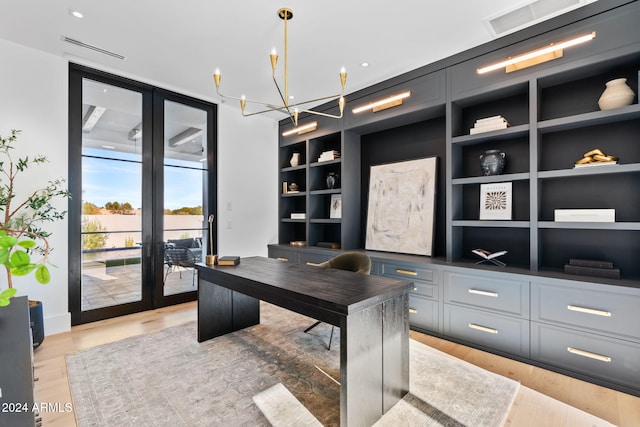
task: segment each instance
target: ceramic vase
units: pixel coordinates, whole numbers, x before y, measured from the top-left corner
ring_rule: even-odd
[[[338,181],[338,174],[334,173],[335,172],[331,172],[327,175],[326,179],[327,189],[332,189],[336,188]]]
[[[300,153],[293,153],[292,158],[291,156],[290,163],[291,167],[296,167],[299,165],[300,157]]]
[[[618,108],[629,105],[634,101],[635,94],[631,88],[626,84],[627,78],[617,78],[606,83],[606,88],[599,99],[598,104],[601,110],[606,110]]]
[[[493,175],[499,175],[503,172],[505,164],[506,157],[505,153],[500,151],[501,150],[493,149],[491,150],[487,150],[484,154],[480,155],[480,162],[482,174],[486,176]]]

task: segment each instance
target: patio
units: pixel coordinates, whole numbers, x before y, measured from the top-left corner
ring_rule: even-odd
[[[82,276],[82,310],[86,311],[99,308],[139,301],[142,294],[141,267],[138,247],[133,250],[101,252],[99,256],[93,253],[91,257],[84,256]],[[166,278],[164,285],[164,296],[197,290],[197,276],[193,282],[194,269],[178,267],[174,267],[167,276],[167,269],[166,264],[163,268],[163,274]],[[134,250],[138,249],[137,258]]]

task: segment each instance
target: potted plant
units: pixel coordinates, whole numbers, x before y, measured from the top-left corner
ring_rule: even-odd
[[[14,159],[11,153],[21,131],[12,129],[10,137],[0,136],[0,264],[4,266],[6,271],[6,289],[0,277],[0,307],[10,304],[10,299],[17,293],[12,280],[13,276],[26,276],[33,273],[37,282],[47,284],[50,280],[48,257],[52,249],[48,242],[49,233],[40,227],[45,223],[63,219],[67,211],[60,211],[50,203],[57,198],[65,198],[70,196],[62,179],[47,182],[44,186],[34,189],[27,189],[23,192],[17,187],[19,178],[31,167],[48,162],[47,158],[41,155],[29,156]],[[31,318],[32,324],[38,321],[42,322],[42,303],[30,301]],[[33,326],[34,346],[39,345],[44,337],[44,331],[41,324]]]

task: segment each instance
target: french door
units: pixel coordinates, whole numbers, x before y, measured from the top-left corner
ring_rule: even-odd
[[[197,273],[193,265],[203,259],[209,250],[208,216],[216,213],[216,110],[215,105],[125,79],[72,64],[70,68],[69,101],[69,186],[72,196],[69,207],[69,305],[74,325],[196,299]]]

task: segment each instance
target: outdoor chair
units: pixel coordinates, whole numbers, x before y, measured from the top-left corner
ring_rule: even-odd
[[[167,267],[163,282],[166,282],[167,276],[172,272],[178,270],[181,278],[182,278],[182,269],[187,268],[192,269],[192,285],[195,286],[195,279],[196,271],[195,264],[197,261],[196,257],[192,251],[188,248],[170,245],[165,245],[165,263]]]

